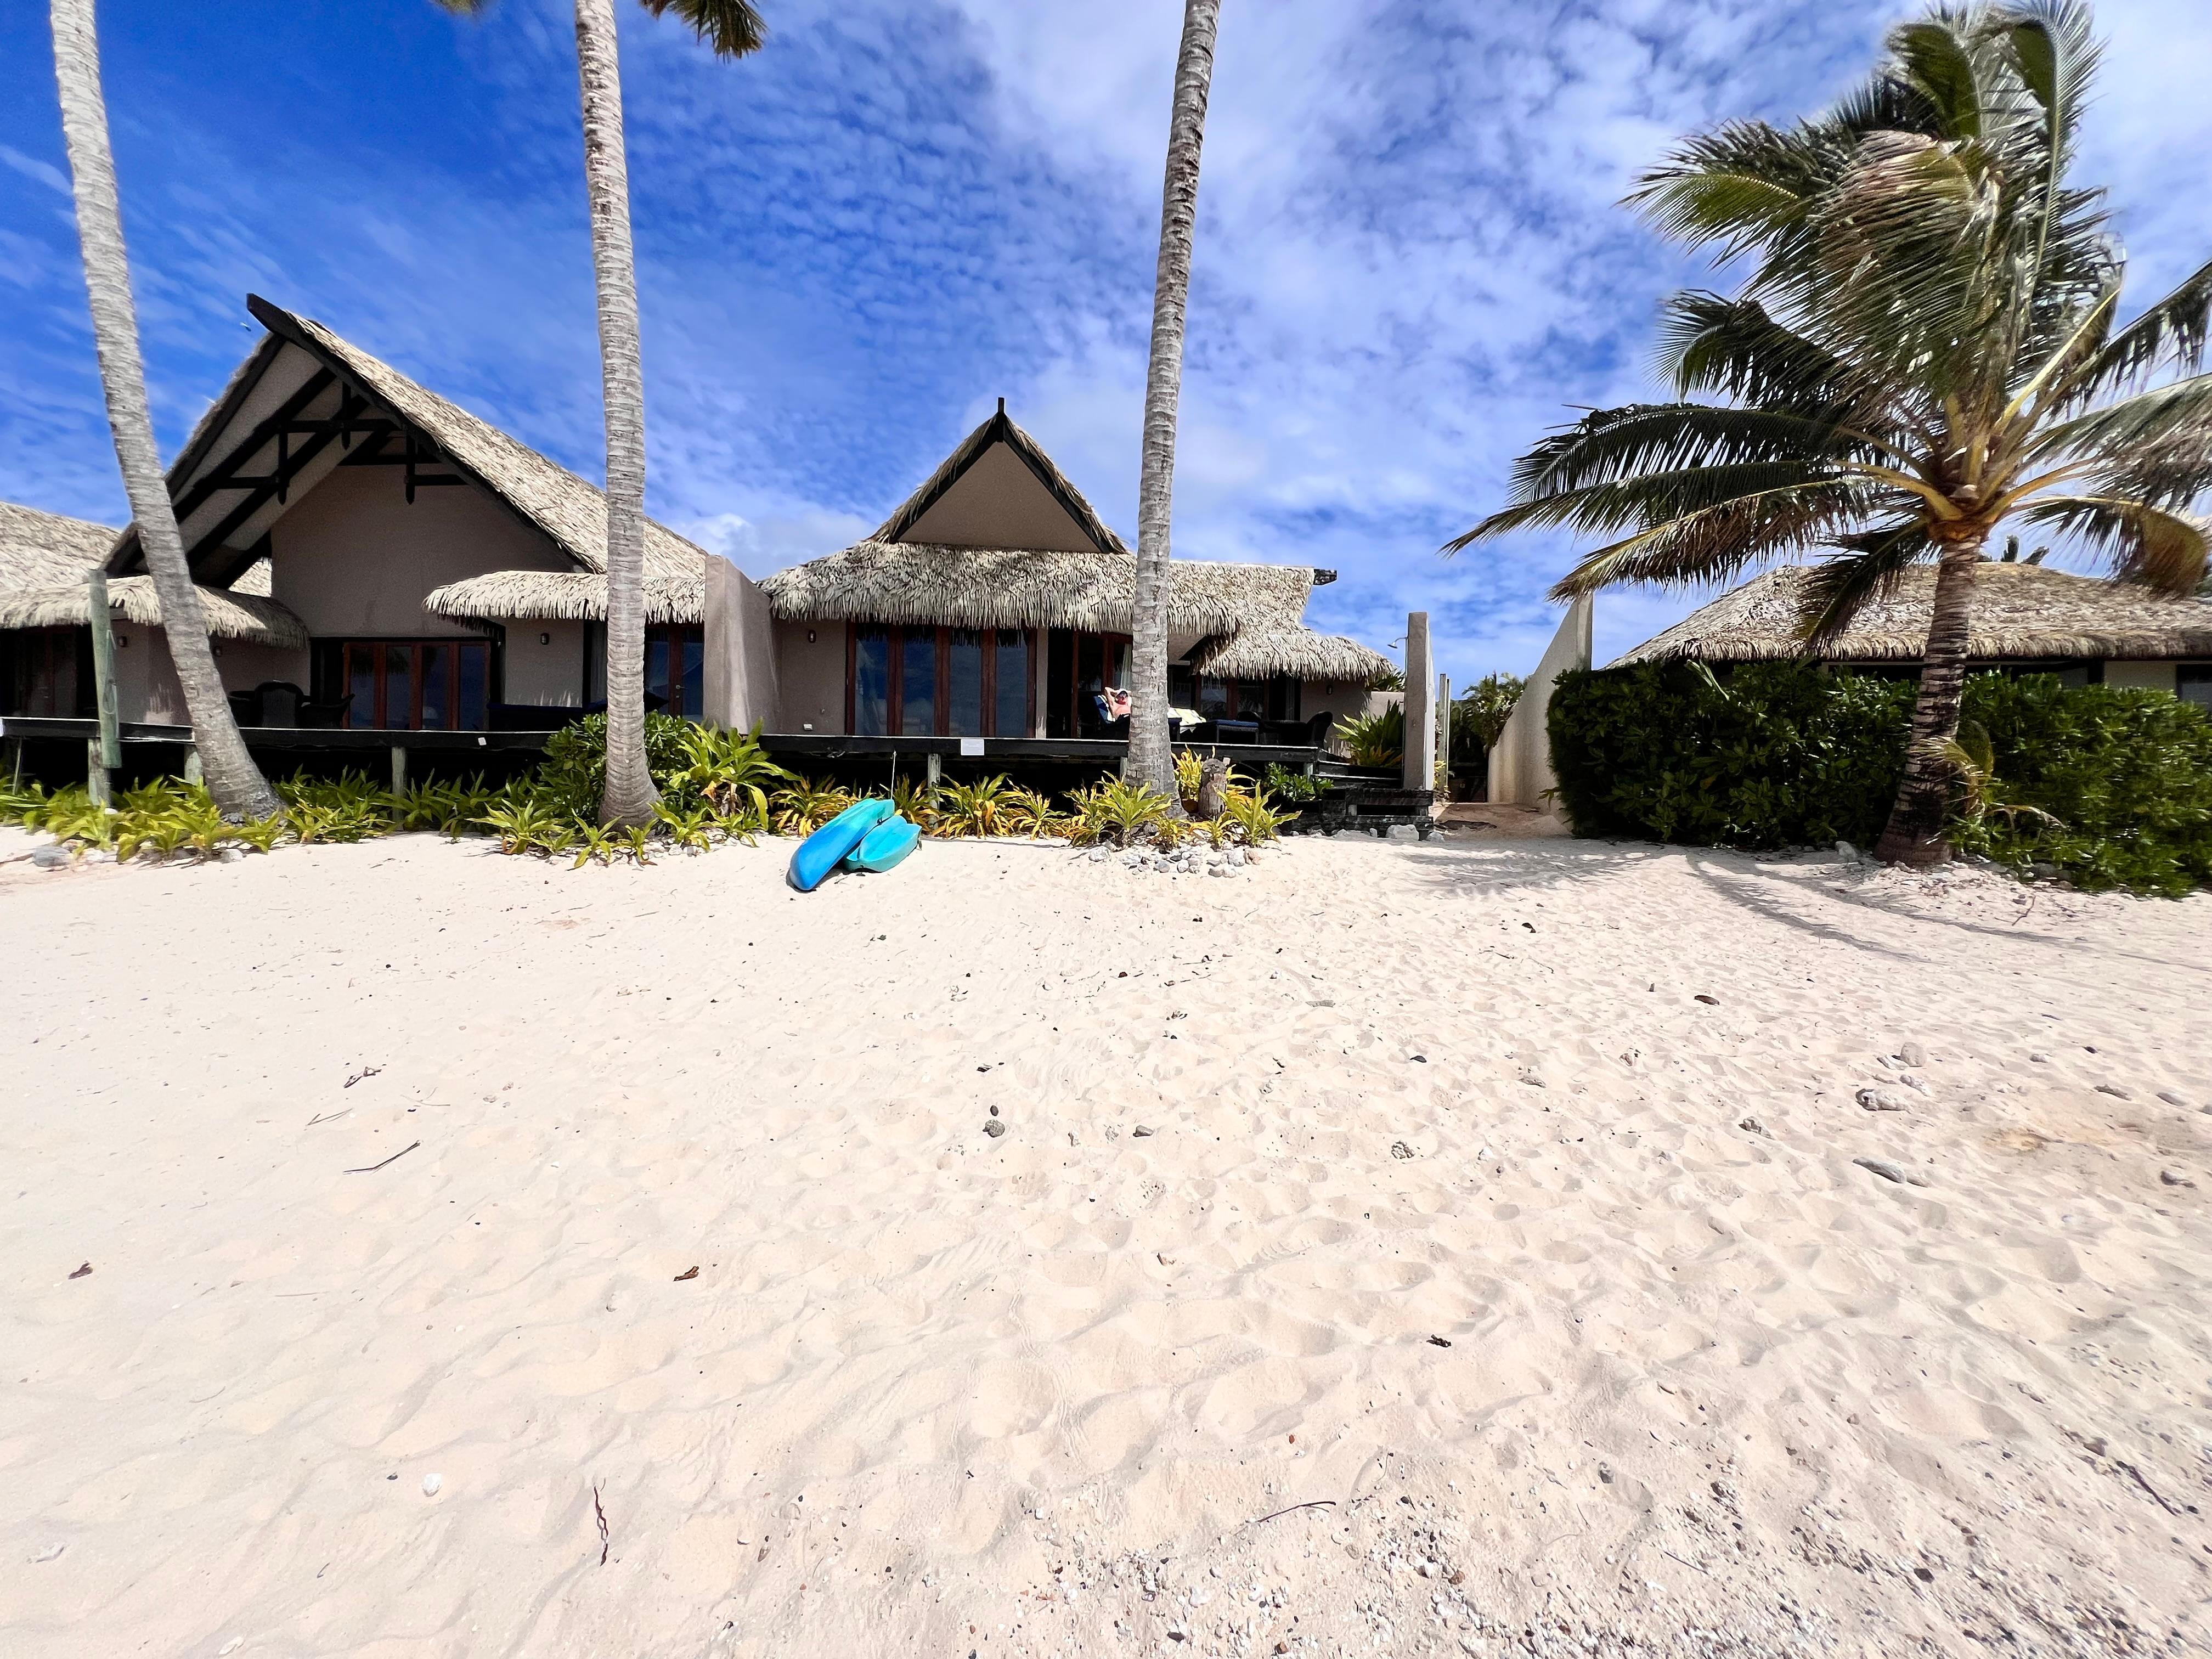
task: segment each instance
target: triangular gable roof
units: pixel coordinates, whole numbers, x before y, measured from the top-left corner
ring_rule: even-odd
[[[1085,539],[1097,551],[1126,554],[1129,550],[1031,436],[1007,416],[1001,398],[998,410],[970,433],[928,479],[897,507],[869,540],[880,543],[908,542],[915,526],[959,483],[996,445],[1004,445],[1066,514]]]
[[[379,447],[397,440],[416,461],[409,469],[411,483],[471,483],[507,505],[583,570],[601,574],[605,566],[605,501],[599,489],[335,334],[325,325],[249,295],[247,308],[268,331],[197,426],[167,478],[185,523],[187,551],[198,578],[227,586],[262,553],[258,539],[285,508],[276,480],[290,466],[289,499],[298,500],[330,469],[352,459],[347,446],[365,437]],[[648,518],[644,544],[647,574],[672,576],[696,574],[705,555],[697,546]],[[107,562],[119,574],[142,564],[134,528],[122,532]]]

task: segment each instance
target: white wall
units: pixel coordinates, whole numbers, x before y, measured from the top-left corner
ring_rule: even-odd
[[[118,718],[125,723],[186,724],[189,717],[167,644],[165,629],[119,622],[115,626]],[[212,641],[217,669],[227,690],[251,690],[266,681],[285,681],[308,689],[308,652],[219,639]]]
[[[517,619],[506,622],[501,702],[569,708],[581,707],[585,671],[585,623],[578,621],[536,621]]]
[[[1489,757],[1488,801],[1541,808],[1549,805],[1542,798],[1558,781],[1552,765],[1547,730],[1548,703],[1557,675],[1569,669],[1587,669],[1591,662],[1593,600],[1586,595],[1573,604],[1533,674]]]

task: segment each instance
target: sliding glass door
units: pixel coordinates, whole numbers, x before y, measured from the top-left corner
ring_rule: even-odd
[[[848,731],[857,736],[1027,737],[1032,729],[1034,635],[1023,629],[970,629],[927,626],[887,627],[855,624],[850,633],[848,689]]]

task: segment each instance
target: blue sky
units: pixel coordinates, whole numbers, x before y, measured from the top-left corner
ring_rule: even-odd
[[[1613,204],[1675,135],[1735,113],[1785,118],[1821,105],[1861,72],[1899,6],[1883,0],[1590,0],[1553,5],[1407,0],[1225,0],[1201,197],[1176,498],[1178,556],[1309,562],[1340,570],[1310,617],[1388,649],[1410,608],[1427,609],[1454,680],[1533,665],[1557,617],[1540,596],[1574,550],[1538,536],[1439,561],[1435,548],[1497,503],[1510,459],[1568,407],[1643,393],[1657,298],[1700,276]],[[758,574],[864,534],[1002,394],[1107,517],[1132,534],[1162,149],[1181,6],[1164,0],[765,0],[771,46],[729,65],[620,0],[647,355],[653,512]],[[241,304],[249,289],[311,314],[588,477],[600,472],[595,347],[569,10],[557,0],[507,0],[486,23],[456,22],[424,0],[102,0],[107,82],[158,428],[172,452],[255,335]],[[85,319],[42,6],[0,15],[0,496],[113,522],[124,515]],[[2212,10],[2193,0],[2110,0],[2099,13],[2112,47],[2081,174],[2111,184],[2140,302],[2212,252],[2203,160],[2212,150]],[[1624,592],[1599,600],[1600,657],[1631,646],[1705,597]]]

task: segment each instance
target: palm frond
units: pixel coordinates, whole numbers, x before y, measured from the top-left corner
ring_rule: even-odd
[[[2208,339],[2212,339],[2212,262],[2208,262],[2124,327],[2117,331],[2082,370],[2071,378],[2067,391],[2077,399],[2132,385],[2163,367],[2193,374],[2204,365]]]
[[[655,17],[671,14],[691,27],[700,40],[718,56],[735,58],[759,50],[767,38],[764,21],[757,9],[745,0],[640,0],[640,3]]]
[[[2045,145],[2054,165],[2053,178],[2070,154],[2076,129],[2101,58],[2101,50],[2094,37],[2089,8],[2073,0],[2029,0],[2029,3],[2007,9],[1999,25],[2007,37],[2013,67],[2045,116]]]
[[[1929,553],[1930,543],[1923,525],[1917,520],[1902,520],[1838,539],[1845,552],[1817,566],[1799,586],[1799,636],[1809,647],[1818,647],[1847,630],[1866,603],[1893,595],[1901,574]]]
[[[1590,533],[1648,529],[1736,502],[1808,488],[1863,488],[1829,465],[1797,459],[1693,466],[1609,480],[1542,495],[1500,510],[1445,546],[1445,552],[1457,552],[1474,542],[1513,530],[1533,527],[1565,527]]]
[[[1986,100],[1981,74],[1971,39],[1959,33],[1952,15],[1941,13],[1926,20],[1901,25],[1892,30],[1886,43],[1898,74],[1921,95],[1936,124],[1937,132],[1921,136],[1954,141],[1982,137]]]
[[[1825,544],[1869,512],[1869,491],[1854,483],[1823,478],[1738,495],[1649,525],[1637,533],[1588,555],[1550,590],[1552,599],[1570,599],[1615,584],[1642,583],[1666,586],[1729,580],[1757,560]]]
[[[2212,373],[2165,384],[2061,422],[2040,433],[2027,453],[2036,457],[2074,456],[2123,460],[2132,452],[2159,447],[2173,456],[2197,453],[2212,453]]]
[[[2024,506],[2018,516],[2027,522],[2053,527],[2108,557],[2119,580],[2138,582],[2167,594],[2179,596],[2194,592],[2204,579],[2208,551],[2212,551],[2212,539],[2203,520],[2139,500],[2091,495],[2047,495]]]
[[[1680,403],[1633,405],[1589,413],[1581,421],[1546,438],[1515,465],[1512,497],[1520,502],[1652,471],[1674,471],[1750,463],[1837,463],[1887,454],[1901,460],[1883,442],[1856,430],[1833,414],[1804,414],[1782,410]]]

